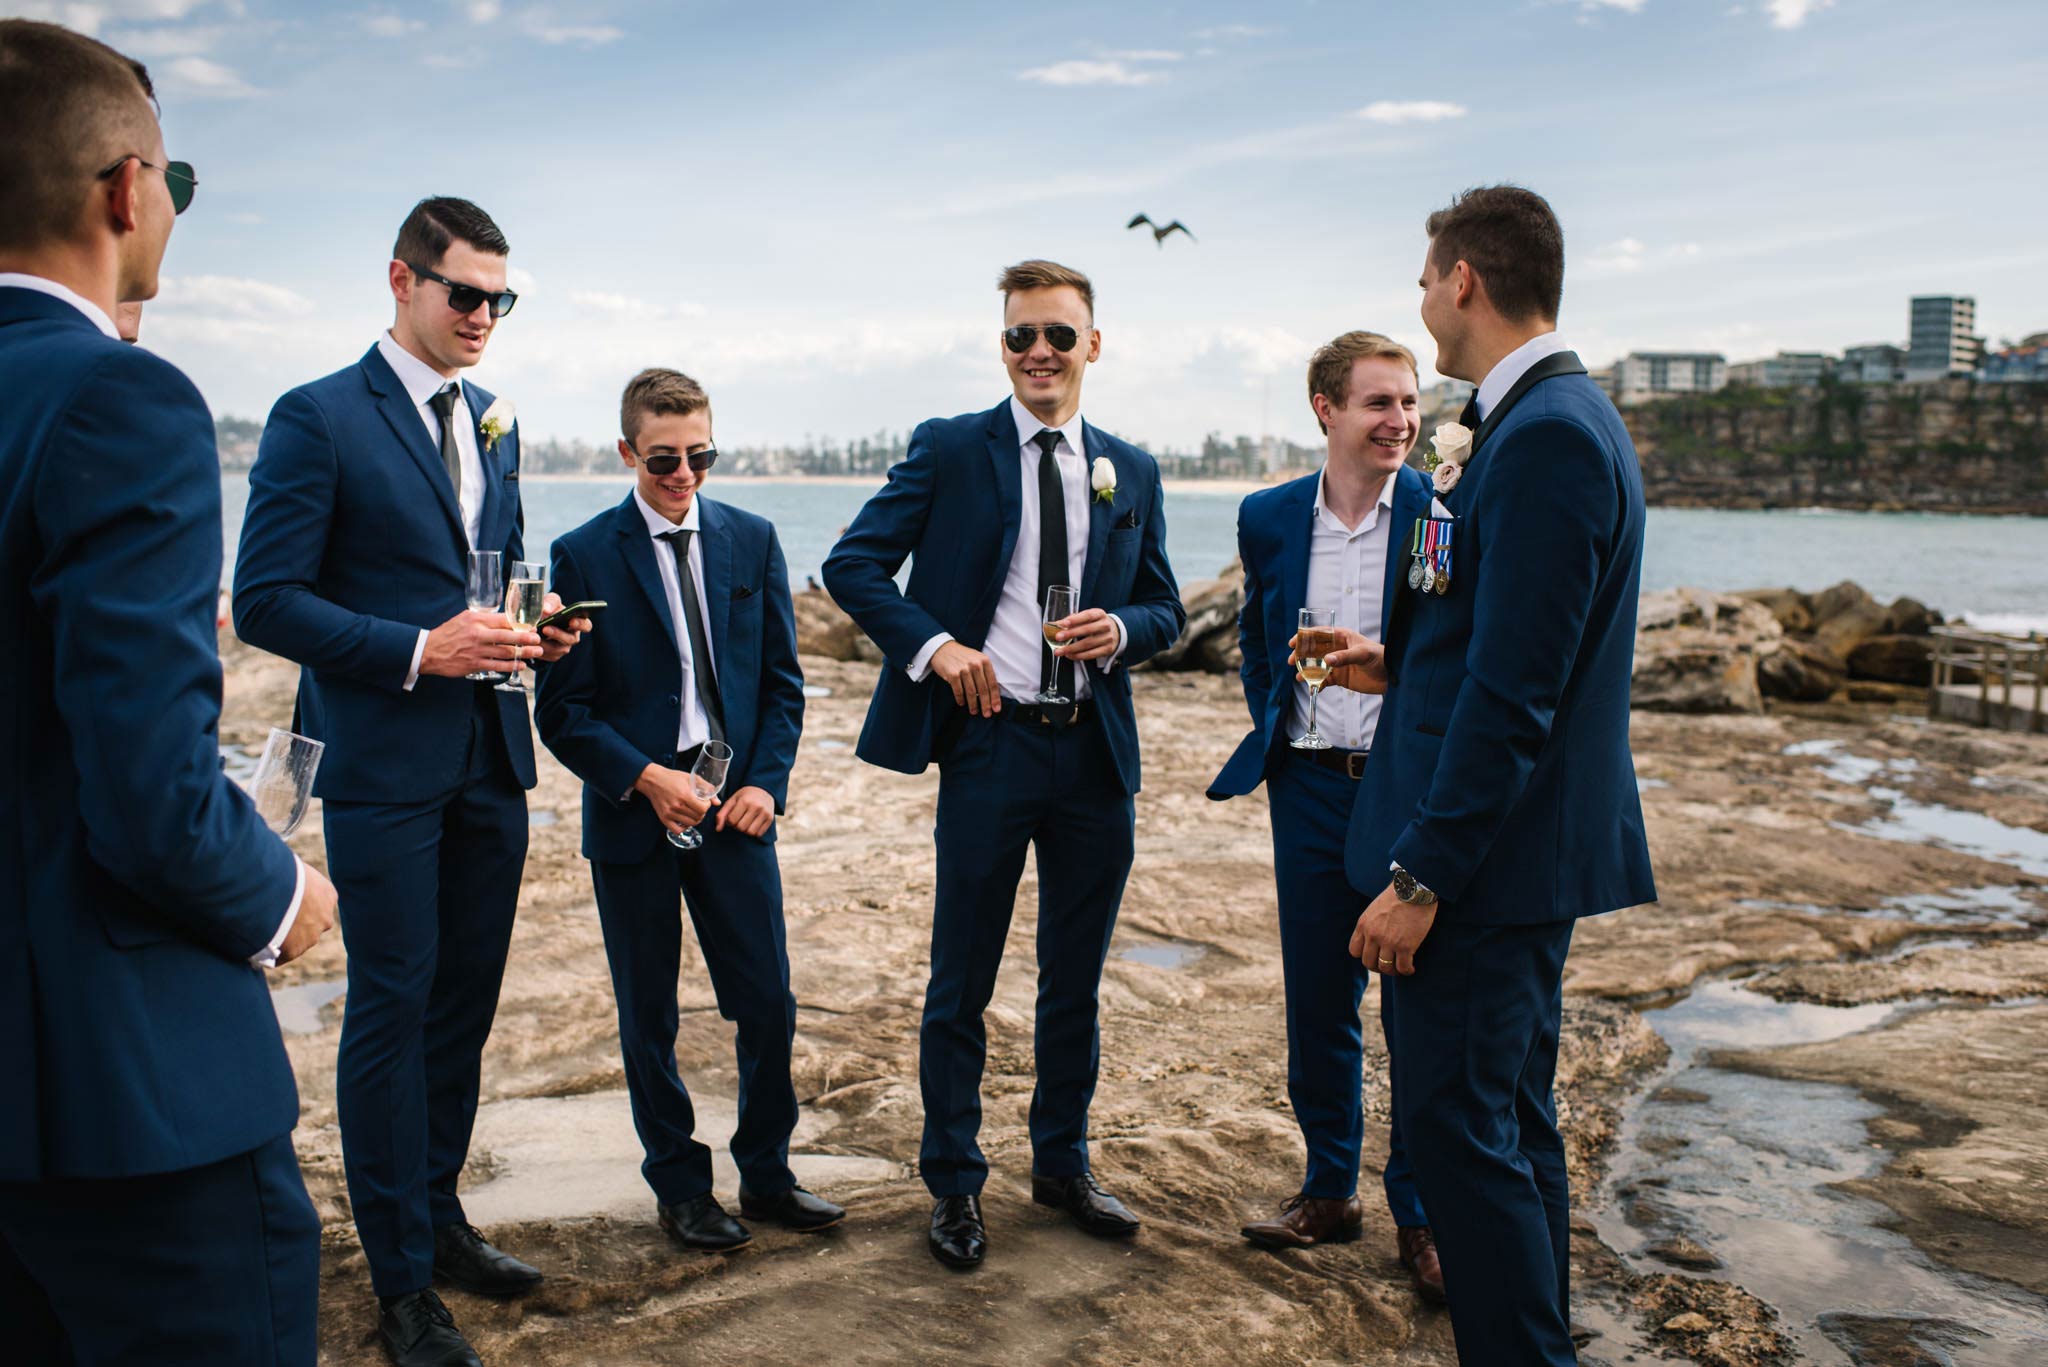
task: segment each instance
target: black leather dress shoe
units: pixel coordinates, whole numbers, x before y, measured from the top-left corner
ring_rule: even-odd
[[[844,1209],[811,1193],[799,1186],[793,1186],[782,1192],[767,1196],[754,1193],[742,1184],[740,1191],[741,1214],[748,1219],[774,1222],[787,1228],[803,1232],[814,1232],[836,1225],[844,1219]]]
[[[659,1224],[677,1244],[692,1250],[722,1252],[740,1248],[751,1242],[752,1234],[724,1210],[713,1194],[707,1194],[672,1206],[658,1204]]]
[[[1090,1172],[1071,1177],[1051,1177],[1033,1173],[1032,1198],[1036,1203],[1065,1209],[1084,1232],[1101,1237],[1127,1237],[1138,1232],[1141,1223],[1118,1199],[1102,1190]]]
[[[439,1226],[435,1229],[434,1275],[459,1289],[475,1294],[502,1297],[519,1296],[534,1289],[543,1279],[542,1272],[487,1243],[477,1229],[463,1222]]]
[[[928,1242],[932,1253],[941,1262],[951,1267],[965,1269],[979,1266],[987,1253],[987,1239],[978,1194],[940,1197],[933,1207]]]
[[[430,1289],[395,1297],[380,1298],[379,1339],[395,1367],[481,1367],[480,1359],[457,1328],[449,1311],[435,1292]]]

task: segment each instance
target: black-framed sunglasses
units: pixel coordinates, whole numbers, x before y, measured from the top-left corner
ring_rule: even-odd
[[[193,201],[198,183],[193,167],[185,161],[170,161],[161,165],[147,162],[138,154],[125,154],[98,172],[95,179],[105,179],[114,174],[129,160],[134,160],[144,167],[158,170],[164,174],[173,205],[175,214],[182,214]]]
[[[664,477],[675,473],[686,458],[692,471],[700,474],[710,471],[718,458],[718,451],[714,446],[683,455],[672,453],[643,454],[629,441],[628,446],[651,474]]]
[[[511,312],[519,295],[513,290],[489,291],[476,286],[459,283],[437,273],[408,262],[407,267],[418,277],[444,285],[448,291],[448,301],[452,310],[461,314],[472,313],[479,305],[488,301],[492,318],[498,320]]]
[[[1063,353],[1072,351],[1080,338],[1081,330],[1068,325],[1055,324],[1042,328],[1031,325],[1019,325],[1006,328],[1001,335],[1010,352],[1021,354],[1030,350],[1042,331],[1048,344],[1056,351]]]

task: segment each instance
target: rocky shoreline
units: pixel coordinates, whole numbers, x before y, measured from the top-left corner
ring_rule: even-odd
[[[876,666],[833,626],[829,603],[800,603],[812,700],[780,845],[799,1020],[797,1170],[854,1212],[842,1232],[819,1239],[765,1232],[747,1252],[720,1260],[677,1255],[654,1228],[624,1103],[609,985],[577,828],[577,784],[543,755],[528,869],[465,1192],[474,1219],[550,1274],[542,1293],[517,1304],[449,1297],[488,1360],[501,1363],[1454,1362],[1447,1321],[1409,1293],[1376,1192],[1387,1100],[1373,1002],[1367,1001],[1367,1237],[1359,1244],[1277,1256],[1249,1250],[1235,1230],[1292,1192],[1301,1152],[1288,1109],[1267,817],[1263,797],[1210,804],[1201,791],[1246,727],[1234,676],[1148,669],[1135,680],[1146,763],[1135,866],[1103,989],[1103,1074],[1094,1113],[1097,1166],[1148,1222],[1135,1244],[1106,1248],[1029,1204],[1026,1179],[1034,887],[1026,881],[992,1013],[987,1119],[993,1256],[979,1275],[948,1276],[923,1252],[915,1041],[928,928],[934,779],[886,775],[852,757]],[[1645,1126],[1658,1109],[1689,1111],[1664,1022],[1711,984],[1741,977],[1746,1000],[1887,1013],[1869,1029],[1810,1045],[1767,1040],[1701,1055],[1723,1073],[1872,1098],[1883,1113],[1852,1148],[1883,1160],[1852,1183],[1937,1265],[2039,1299],[2048,1228],[2048,1137],[2035,1122],[2048,1093],[2035,1062],[2048,1038],[2044,992],[2048,878],[2027,838],[2048,843],[2048,740],[1927,723],[1916,703],[1856,702],[1848,679],[1829,702],[1792,703],[1758,691],[1757,707],[1718,713],[1638,711],[1633,736],[1662,902],[1582,923],[1569,964],[1560,1094],[1578,1202],[1573,1251],[1590,1361],[1848,1362],[1912,1362],[1882,1345],[1920,1341],[1883,1316],[1815,1325],[1778,1316],[1773,1282],[1679,1201],[1640,1228],[1616,1212],[1653,1212],[1659,1164],[1686,1162],[1687,1146]],[[344,949],[335,941],[276,975],[301,1029],[287,1036],[302,1087],[299,1153],[326,1223],[323,1362],[375,1362],[367,1278],[349,1220],[332,1099]],[[681,1064],[713,1128],[736,1084],[728,1030],[691,946],[685,947]],[[246,747],[289,717],[293,669],[229,639],[224,744]],[[293,842],[313,862],[322,858],[317,809]],[[1786,629],[1766,605],[1739,599],[1757,633]]]

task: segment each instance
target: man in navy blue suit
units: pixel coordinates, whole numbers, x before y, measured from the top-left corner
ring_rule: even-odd
[[[1344,871],[1345,833],[1380,716],[1379,696],[1344,690],[1315,698],[1296,672],[1290,651],[1303,609],[1331,613],[1335,624],[1372,641],[1382,639],[1384,615],[1409,562],[1407,530],[1429,505],[1428,483],[1405,462],[1419,434],[1417,367],[1409,349],[1376,332],[1346,332],[1315,352],[1308,369],[1309,401],[1328,442],[1322,471],[1249,496],[1240,509],[1238,540],[1246,593],[1240,616],[1241,674],[1254,725],[1208,790],[1212,800],[1243,796],[1265,782],[1269,798],[1286,998],[1289,1096],[1308,1151],[1304,1182],[1275,1216],[1245,1226],[1246,1239],[1278,1250],[1357,1239],[1364,1213],[1356,1191],[1364,1124],[1359,1006],[1370,974],[1345,951],[1358,910]],[[1398,1253],[1421,1295],[1442,1302],[1441,1273],[1397,1123],[1391,1127],[1383,1187],[1396,1228]],[[1302,747],[1312,713],[1327,748]]]
[[[525,699],[464,676],[559,657],[578,634],[550,628],[546,642],[498,613],[467,610],[467,552],[496,549],[507,564],[524,558],[516,428],[485,420],[494,397],[457,377],[480,360],[496,322],[517,299],[506,287],[507,241],[486,213],[464,199],[421,200],[401,225],[387,273],[395,322],[356,364],[285,394],[268,417],[251,480],[234,585],[234,620],[241,639],[302,665],[295,728],[328,744],[318,779],[330,867],[341,890],[349,982],[338,1064],[337,1101],[351,1205],[380,1305],[380,1338],[399,1364],[473,1361],[475,1357],[431,1286],[436,1277],[477,1294],[516,1295],[538,1283],[539,1272],[490,1246],[465,1219],[456,1191],[477,1107],[480,1055],[491,1026],[513,924],[527,840],[525,792],[536,780]]]
[[[837,1224],[845,1212],[799,1187],[788,1165],[788,1143],[799,1116],[789,1067],[795,1027],[774,823],[785,807],[804,709],[793,609],[782,550],[769,521],[700,494],[716,458],[709,396],[686,374],[656,367],[633,377],[621,398],[619,454],[636,479],[626,499],[553,543],[553,583],[571,602],[604,601],[604,624],[591,643],[541,672],[536,722],[547,747],[583,781],[583,854],[589,858],[618,1010],[621,1046],[632,1109],[661,1226],[684,1247],[724,1252],[752,1238],[713,1195],[711,1151],[695,1137],[695,1111],[676,1064],[681,900],[688,908],[722,1016],[736,1023],[740,1113],[731,1146],[740,1171],[741,1214],[809,1232]],[[723,797],[700,797],[690,782],[691,767],[714,741],[731,749]],[[684,850],[665,837],[692,830],[702,844]]]
[[[1163,499],[1155,460],[1080,418],[1083,371],[1102,351],[1089,280],[1049,261],[1026,261],[1001,273],[1005,325],[998,344],[1014,394],[990,411],[920,424],[905,456],[846,531],[823,567],[828,592],[883,651],[886,662],[857,749],[867,762],[914,775],[936,759],[941,768],[932,962],[921,1031],[922,1177],[935,1200],[928,1246],[947,1266],[975,1267],[986,1253],[980,1195],[989,1169],[978,1144],[985,1021],[1028,847],[1036,847],[1039,884],[1036,1086],[1029,1111],[1034,1200],[1065,1209],[1090,1234],[1134,1235],[1139,1221],[1091,1175],[1086,1120],[1098,1073],[1098,984],[1131,860],[1140,759],[1128,669],[1174,642],[1186,619],[1165,553]],[[1057,620],[1057,650],[1041,629],[1048,588],[1071,587],[1079,607]],[[906,557],[912,561],[906,592],[894,579]]]
[[[303,955],[334,922],[334,888],[298,862],[219,767],[221,679],[213,612],[222,563],[220,485],[211,414],[190,381],[167,362],[118,340],[116,305],[153,296],[174,216],[192,200],[193,168],[167,159],[145,68],[93,40],[44,23],[0,20],[0,391],[0,587],[12,638],[0,670],[0,769],[0,1090],[0,1328],[11,1363],[313,1364],[320,1228],[291,1145],[298,1095],[261,969]]]
[[[1439,347],[1436,369],[1478,385],[1466,418],[1477,427],[1469,453],[1435,469],[1436,502],[1417,528],[1427,552],[1413,587],[1396,595],[1384,643],[1359,643],[1328,658],[1387,692],[1374,751],[1347,838],[1347,874],[1367,904],[1349,946],[1366,966],[1386,976],[1397,1117],[1438,1243],[1461,1362],[1570,1364],[1568,1185],[1552,1094],[1560,1025],[1562,969],[1576,918],[1656,900],[1629,744],[1631,667],[1644,526],[1643,494],[1634,449],[1617,412],[1555,332],[1564,272],[1563,233],[1545,200],[1524,188],[1504,186],[1472,190],[1429,218],[1421,316]]]

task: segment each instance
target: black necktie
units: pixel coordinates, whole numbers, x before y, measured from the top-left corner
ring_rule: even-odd
[[[1476,388],[1462,410],[1458,420],[1460,424],[1475,432],[1481,424]]]
[[[462,474],[460,452],[457,442],[453,414],[460,397],[459,385],[452,382],[431,396],[429,401],[440,421],[440,451],[458,508],[458,519],[466,523],[462,510]]]
[[[1038,473],[1040,536],[1038,579],[1039,602],[1042,610],[1050,586],[1068,584],[1069,565],[1063,479],[1054,452],[1062,436],[1058,429],[1045,428],[1033,438],[1041,451]],[[1053,654],[1050,642],[1042,642],[1042,691],[1059,693],[1072,699],[1075,695],[1071,686],[1071,663]],[[1046,705],[1045,716],[1057,726],[1064,724],[1072,712],[1070,705]]]
[[[660,535],[674,554],[692,664],[692,672],[698,695],[708,723],[711,739],[723,742],[725,737],[720,698],[688,550],[692,531],[680,528]]]

